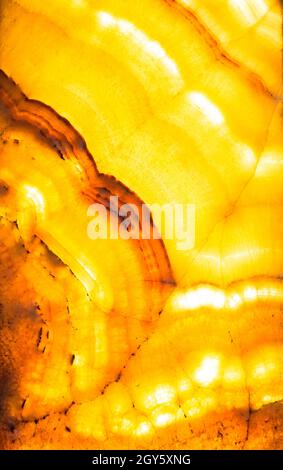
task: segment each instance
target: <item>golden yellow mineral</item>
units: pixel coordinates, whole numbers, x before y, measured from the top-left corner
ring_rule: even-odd
[[[283,449],[283,254],[282,11],[278,0],[0,0],[0,448],[11,449]],[[130,211],[132,217],[130,226],[126,224]]]

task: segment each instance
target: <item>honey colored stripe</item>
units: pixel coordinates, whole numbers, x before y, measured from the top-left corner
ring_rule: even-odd
[[[91,202],[101,202],[109,211],[108,202],[110,196],[123,197],[122,203],[136,204],[139,214],[139,221],[141,218],[143,201],[133,192],[114,177],[99,172],[92,156],[88,150],[85,141],[69,122],[50,107],[39,101],[30,99],[21,91],[19,86],[0,69],[0,100],[9,111],[14,120],[29,124],[40,132],[57,152],[62,159],[71,161],[75,166],[79,166],[82,171],[83,195],[88,197]],[[175,284],[168,256],[162,240],[144,240],[140,238],[137,243],[145,269],[144,268],[145,281],[161,282],[160,291],[171,289]],[[153,231],[154,223],[150,217],[151,231]]]

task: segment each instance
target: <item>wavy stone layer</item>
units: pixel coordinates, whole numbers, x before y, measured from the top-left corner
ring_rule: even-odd
[[[47,2],[2,0],[0,10],[0,62],[1,136],[0,197],[1,393],[1,448],[34,448],[282,448],[282,368],[283,176],[281,33],[280,1],[254,0],[223,2],[216,8],[211,0],[150,0],[125,2],[116,0],[97,2],[64,0]],[[88,240],[85,229],[87,205],[96,200],[106,205],[108,194],[118,194],[123,202],[163,204],[173,202],[196,205],[195,247],[186,251],[177,250],[177,240],[136,241]]]

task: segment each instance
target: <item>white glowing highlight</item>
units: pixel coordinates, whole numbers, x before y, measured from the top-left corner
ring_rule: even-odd
[[[200,384],[204,386],[208,386],[209,385],[215,381],[219,375],[220,366],[220,362],[219,358],[211,356],[209,356],[204,358],[199,368],[195,371],[194,376],[195,380]]]
[[[277,170],[278,172],[282,171],[283,161],[282,154],[274,151],[275,152],[270,152],[267,154],[262,153],[257,170],[256,174],[262,176],[273,175]]]
[[[245,21],[248,25],[252,25],[264,15],[268,10],[268,6],[264,0],[229,0],[229,2],[232,7],[238,15],[241,21]]]
[[[85,357],[81,355],[76,354],[74,359],[73,364],[75,366],[81,367],[84,366],[85,362]]]
[[[227,303],[229,307],[229,308],[234,309],[239,308],[241,306],[242,302],[241,296],[238,294],[232,294],[228,299]]]
[[[156,402],[158,405],[170,402],[175,398],[175,390],[173,387],[167,386],[160,386],[155,390],[155,394]]]
[[[254,287],[247,287],[244,291],[243,296],[246,300],[251,301],[255,301],[257,298],[257,289]]]
[[[35,187],[28,185],[23,185],[23,189],[28,200],[29,199],[33,203],[36,208],[37,215],[38,214],[39,214],[43,215],[45,211],[45,203],[44,198],[41,192]]]
[[[192,7],[194,4],[194,0],[180,0],[180,2],[183,6],[188,7]]]
[[[206,118],[210,122],[215,125],[221,125],[224,121],[224,117],[220,110],[203,94],[198,92],[191,92],[187,95],[189,100]]]
[[[235,146],[235,150],[239,155],[241,159],[242,163],[246,168],[250,168],[254,167],[257,163],[257,157],[251,147],[241,143],[237,143]]]
[[[158,414],[156,418],[155,419],[155,425],[159,427],[162,427],[167,425],[171,423],[175,420],[175,415],[171,413],[165,413],[161,414]]]
[[[254,302],[261,299],[263,300],[272,297],[274,300],[279,301],[283,298],[281,285],[275,286],[268,285],[264,286],[260,282],[258,286],[248,285],[242,285],[238,290],[232,289],[224,289],[218,288],[208,285],[201,285],[183,292],[176,293],[172,298],[172,305],[175,311],[198,310],[196,309],[207,307],[214,309],[228,308],[233,310],[239,308],[248,302]]]
[[[226,299],[225,292],[219,289],[215,289],[208,286],[201,286],[196,289],[189,291],[183,294],[178,295],[175,300],[175,306],[179,309],[195,309],[207,306],[209,306],[217,309],[223,307]]]
[[[88,293],[92,292],[94,288],[96,279],[95,275],[91,269],[92,268],[88,267],[84,261],[80,259],[77,260],[79,264],[82,269],[82,273],[81,275],[77,274],[84,287]]]
[[[151,432],[152,428],[151,424],[145,421],[139,424],[135,432],[136,435],[139,436],[143,436]]]
[[[169,57],[165,51],[158,42],[150,39],[145,33],[140,30],[133,24],[129,21],[124,19],[116,18],[107,12],[100,12],[96,15],[100,24],[103,28],[114,28],[118,29],[120,33],[126,36],[133,42],[142,47],[144,51],[154,59],[159,61],[172,75],[180,77],[179,71],[177,66],[175,62]]]

